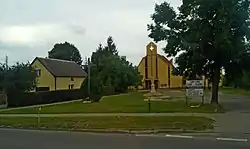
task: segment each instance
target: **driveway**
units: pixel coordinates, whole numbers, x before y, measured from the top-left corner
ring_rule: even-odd
[[[220,93],[219,96],[219,101],[228,112],[222,115],[217,115],[214,116],[216,120],[215,127],[215,131],[217,132],[229,134],[250,134],[250,96],[245,95],[227,94]]]
[[[220,102],[228,111],[229,109],[229,113],[246,113],[250,114],[250,96],[244,95],[228,94],[223,94],[221,95],[220,96]]]

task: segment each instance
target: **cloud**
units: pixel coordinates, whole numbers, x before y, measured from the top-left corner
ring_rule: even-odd
[[[36,24],[34,25],[24,25],[0,26],[0,43],[13,44],[30,45],[39,44],[43,44],[47,41],[53,41],[58,39],[59,38],[63,38],[75,33],[83,35],[85,32],[84,28],[82,28],[78,26],[67,25],[47,24],[42,24],[38,25]]]
[[[0,17],[1,21],[0,28],[0,55],[9,55],[10,59],[18,61],[24,61],[31,60],[37,56],[46,56],[48,51],[52,48],[55,43],[67,41],[75,45],[80,51],[83,58],[90,55],[97,47],[99,43],[105,43],[108,36],[113,36],[118,48],[120,54],[125,56],[135,64],[139,63],[141,57],[145,56],[145,46],[152,39],[149,39],[146,25],[150,22],[150,16],[153,12],[155,2],[160,3],[164,0],[129,0],[125,1],[109,0],[104,1],[98,0],[85,1],[81,0],[20,0],[0,0]],[[180,4],[180,0],[167,0],[175,7]],[[161,49],[162,44],[159,44],[158,52],[163,53]]]
[[[11,43],[24,43],[27,42],[25,43],[33,42],[31,41],[35,38],[32,37],[32,32],[33,32],[32,28],[17,26],[13,26],[11,27],[4,27],[1,29],[0,30],[1,34],[0,38],[1,42],[6,43],[4,42]]]
[[[86,29],[82,26],[78,25],[69,25],[66,27],[65,28],[70,31],[74,34],[79,35],[84,35],[86,33]]]

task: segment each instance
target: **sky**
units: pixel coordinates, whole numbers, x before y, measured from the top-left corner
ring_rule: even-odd
[[[79,50],[83,58],[91,56],[91,53],[95,51],[99,43],[105,44],[107,37],[112,36],[117,46],[120,55],[124,56],[136,66],[144,55],[145,57],[145,47],[149,42],[153,40],[148,37],[147,24],[151,22],[150,16],[154,11],[154,4],[157,3],[163,2],[163,0],[128,0],[124,1],[118,0],[61,0],[0,0],[0,63],[4,63],[6,54],[8,57],[8,62],[10,65],[16,62],[26,62],[31,61],[36,57],[46,57],[50,51],[56,43],[62,43],[66,41],[75,45]],[[175,8],[179,6],[182,0],[165,0],[168,2]],[[166,44],[160,43],[158,46],[158,53],[165,55],[161,48]]]

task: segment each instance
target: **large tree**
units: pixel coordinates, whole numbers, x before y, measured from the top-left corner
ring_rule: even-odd
[[[249,59],[249,54],[247,46],[250,31],[249,26],[249,0],[182,0],[182,4],[179,8],[178,12],[166,2],[155,5],[155,13],[151,16],[153,23],[148,25],[148,29],[150,32],[149,37],[153,38],[156,42],[161,41],[167,41],[164,51],[170,56],[178,56],[176,62],[178,65],[178,72],[182,75],[190,77],[198,75],[204,75],[212,80],[212,96],[211,103],[218,103],[218,88],[221,69],[225,69],[225,72],[233,76],[241,72],[243,67],[247,66],[246,63]]]
[[[79,51],[74,45],[67,42],[63,42],[65,43],[59,43],[55,44],[52,50],[48,52],[49,59],[50,58],[60,59],[64,60],[73,61],[80,65],[82,64],[82,59]]]
[[[10,67],[8,67],[5,65],[0,65],[0,91],[9,92],[24,92],[34,90],[36,86],[36,73],[30,65],[29,63],[16,63],[16,64]]]
[[[119,56],[116,45],[113,41],[112,37],[107,38],[107,45],[105,46],[104,47],[101,43],[98,47],[96,51],[92,53],[90,64],[91,66],[91,81],[91,91],[94,92],[102,92],[102,91],[104,87],[108,87],[112,88],[117,92],[123,92],[127,90],[129,86],[138,86],[140,83],[141,78],[139,73],[136,67],[134,66],[128,61],[123,57]],[[85,86],[86,88],[87,82],[88,80],[86,79]],[[86,71],[88,70],[86,67]]]

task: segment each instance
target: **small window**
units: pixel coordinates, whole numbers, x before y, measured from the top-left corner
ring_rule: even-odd
[[[183,79],[182,82],[183,85],[186,85],[186,80]]]
[[[36,70],[37,77],[40,77],[41,75],[41,70],[39,69],[40,70]]]
[[[68,86],[70,90],[71,89],[74,89],[74,85],[72,84]]]
[[[36,87],[36,91],[38,92],[39,91],[49,91],[51,89],[48,87]]]
[[[71,77],[71,81],[74,81],[74,79],[75,78]]]

